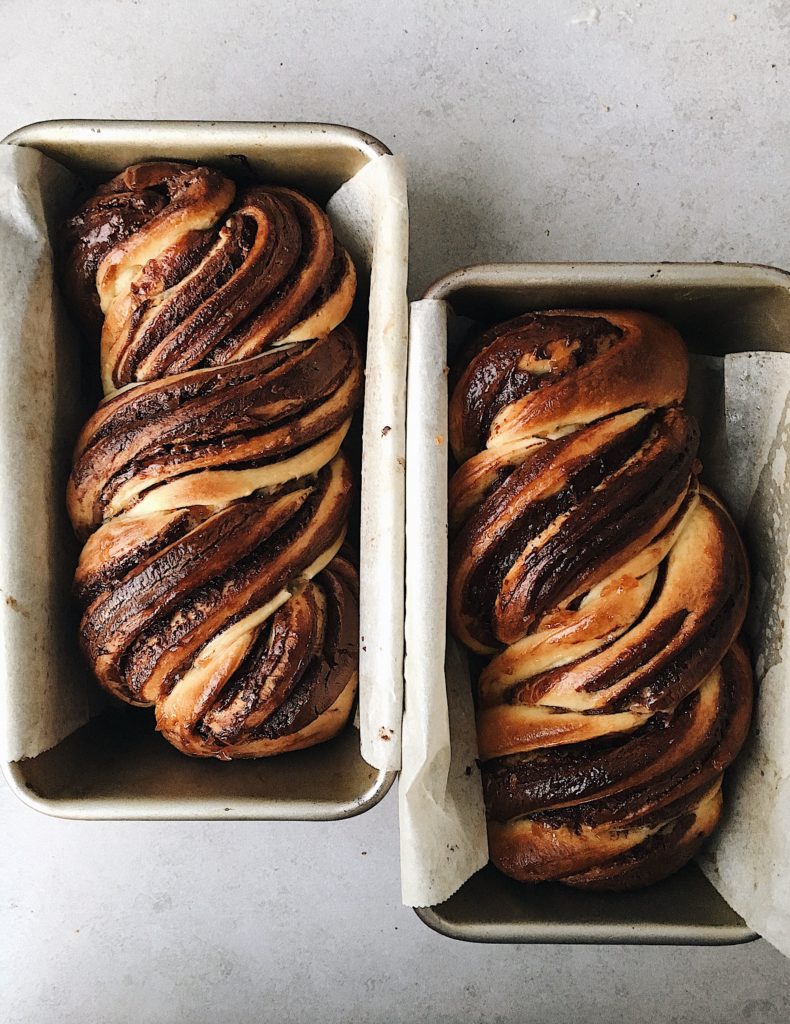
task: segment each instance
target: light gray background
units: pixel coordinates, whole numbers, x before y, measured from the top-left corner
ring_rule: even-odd
[[[0,136],[27,122],[54,117],[123,117],[329,120],[364,128],[409,159],[412,226],[412,292],[456,265],[482,260],[721,259],[790,265],[789,108],[790,1],[642,0],[484,3],[336,0],[270,3],[0,0]],[[0,1021],[47,1022],[384,1021],[686,1022],[786,1024],[790,1017],[790,964],[763,942],[723,949],[469,946],[436,936],[399,902],[395,791],[371,812],[349,822],[333,824],[78,823],[50,820],[24,807],[0,783]]]

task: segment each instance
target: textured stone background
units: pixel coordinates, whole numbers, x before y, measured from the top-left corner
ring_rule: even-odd
[[[682,0],[484,2],[388,0],[270,3],[81,0],[75,4],[0,0],[0,136],[24,123],[56,116],[329,120],[363,127],[409,159],[412,226],[412,293],[459,264],[482,260],[719,259],[790,265],[788,163],[790,2]],[[725,949],[469,946],[436,936],[399,904],[395,793],[372,811],[350,822],[324,825],[243,823],[84,823],[50,820],[25,808],[0,783],[1,1020],[11,1022],[82,1022],[412,1021],[634,1022],[708,1024],[742,1021],[783,1024],[790,1020],[790,964],[763,942]]]

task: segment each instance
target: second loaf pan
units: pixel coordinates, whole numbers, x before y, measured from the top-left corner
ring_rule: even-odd
[[[155,733],[151,714],[114,705],[38,756],[2,764],[8,783],[21,799],[45,813],[77,818],[208,819],[338,819],[362,812],[380,800],[394,781],[394,772],[370,766],[360,754],[360,733],[350,724],[334,741],[270,759],[224,763],[213,759],[191,759],[179,753]],[[380,142],[357,130],[333,125],[282,123],[56,121],[27,126],[7,138],[5,144],[35,148],[89,182],[107,178],[129,164],[155,157],[209,163],[238,176],[291,184],[324,203],[343,184],[388,150]],[[405,374],[405,239],[395,232],[386,237],[390,257],[403,262],[403,284],[371,269],[377,312],[371,318],[367,346],[368,368],[375,349],[377,373],[386,375],[364,412],[376,424],[379,418],[389,426],[388,451],[375,457],[389,461],[386,493],[365,493],[366,451],[362,455],[363,492],[361,497],[363,532],[382,538],[374,550],[362,552],[361,597],[373,591],[373,580],[385,573],[401,607],[403,531],[402,476],[403,417],[396,396],[402,396]],[[33,524],[3,521],[3,542],[24,578],[24,566],[43,562],[48,576],[36,613],[44,625],[34,637],[30,620],[6,607],[3,640],[22,671],[41,670],[53,686],[75,686],[98,687],[77,655],[76,623],[66,587],[77,560],[63,501],[68,465],[62,465],[43,483],[53,514]],[[46,343],[47,372],[70,394],[85,392],[78,382],[58,375],[79,373],[73,359],[63,357],[58,330]],[[395,691],[402,665],[402,623],[395,615],[388,635],[377,637],[378,655],[390,667]],[[74,442],[73,421],[84,422],[92,408],[62,411],[63,401],[55,402],[52,418],[41,425],[49,440],[71,430],[65,449]],[[369,284],[363,280],[360,315],[365,318]],[[28,486],[22,476],[17,480],[2,480],[3,487]],[[24,607],[24,595],[15,595],[16,608]],[[391,354],[402,346],[401,359]]]
[[[453,272],[430,286],[423,298],[444,301],[450,318],[458,316],[489,325],[527,311],[559,308],[644,309],[669,320],[680,332],[692,353],[716,355],[754,350],[790,351],[790,277],[782,271],[758,266],[697,264],[505,264],[473,266]],[[520,884],[487,865],[443,903],[415,911],[432,929],[460,940],[487,942],[635,943],[717,945],[750,941],[757,937],[711,885],[697,865],[692,863],[666,880],[638,892],[605,894],[571,890],[557,883]]]

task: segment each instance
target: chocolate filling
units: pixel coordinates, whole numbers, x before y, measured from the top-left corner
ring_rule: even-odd
[[[505,521],[471,569],[462,594],[462,611],[475,622],[475,635],[486,645],[497,645],[497,622],[480,618],[480,609],[491,608],[492,617],[503,581],[526,546],[564,516],[554,534],[532,552],[523,565],[516,609],[523,609],[524,636],[533,621],[587,581],[616,553],[656,524],[688,486],[698,439],[694,424],[678,410],[667,410],[640,419],[634,426],[620,433],[591,457],[567,468],[567,481],[560,492],[551,498],[531,503],[520,515]],[[549,443],[529,464],[511,474],[504,486],[468,522],[451,548],[451,566],[457,566],[471,547],[490,535],[496,521],[502,522],[500,512],[529,480],[533,479],[572,442],[566,439]],[[498,614],[507,611],[506,602]]]
[[[484,448],[489,429],[499,411],[512,402],[553,382],[585,364],[622,337],[623,331],[602,317],[575,317],[571,314],[551,315],[536,313],[518,317],[485,333],[478,342],[475,361],[466,377],[462,399],[464,437],[479,449]],[[547,347],[552,343],[565,348],[564,358],[548,373],[537,373],[519,369],[518,362],[527,354],[537,361],[551,358]]]
[[[692,693],[671,713],[655,713],[643,727],[630,734],[544,749],[534,756],[516,755],[489,761],[482,766],[484,795],[489,816],[502,821],[525,814],[558,827],[563,824],[573,828],[624,818],[691,780],[696,789],[723,770],[737,754],[745,736],[746,723],[735,712],[750,705],[751,675],[739,660],[729,653],[722,663],[722,686],[714,719],[702,733],[695,735],[695,712],[699,699],[699,690]],[[694,752],[677,761],[677,752],[690,740]],[[645,782],[629,783],[655,768],[655,773]]]

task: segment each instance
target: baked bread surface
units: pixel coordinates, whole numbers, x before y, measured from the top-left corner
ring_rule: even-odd
[[[84,542],[74,586],[83,609],[79,640],[101,685],[127,703],[155,707],[157,728],[185,754],[226,758],[266,756],[319,743],[338,733],[350,715],[357,684],[358,577],[343,547],[355,482],[341,447],[362,394],[362,365],[356,337],[344,323],[357,286],[354,267],[318,204],[290,188],[255,186],[240,191],[231,180],[213,168],[160,161],[132,165],[96,191],[65,224],[62,234],[62,276],[67,302],[86,335],[99,342],[104,399],[79,436],[66,498],[75,530]]]
[[[687,352],[677,331],[651,314],[633,311],[558,310],[521,315],[484,333],[473,347],[450,399],[450,441],[459,466],[450,483],[449,618],[454,633],[481,661],[476,694],[478,741],[493,863],[523,882],[556,879],[578,887],[612,889],[650,884],[678,869],[691,858],[720,819],[722,772],[738,753],[749,727],[752,695],[752,670],[739,636],[748,601],[749,575],[743,544],[722,502],[698,481],[698,426],[682,407],[688,372]]]

